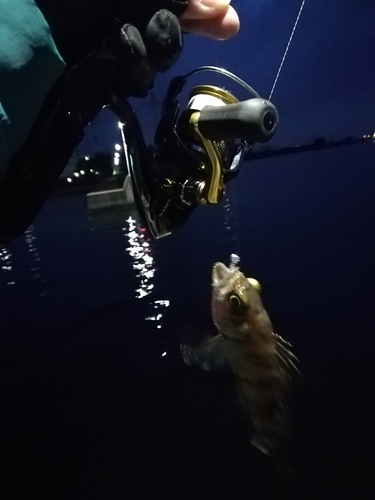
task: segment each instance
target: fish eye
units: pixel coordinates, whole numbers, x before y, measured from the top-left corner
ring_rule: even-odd
[[[238,308],[242,306],[243,304],[242,299],[236,294],[231,294],[228,299],[230,304],[235,307]]]

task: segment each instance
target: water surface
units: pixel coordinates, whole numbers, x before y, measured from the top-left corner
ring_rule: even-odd
[[[133,208],[88,215],[84,193],[53,194],[31,228],[1,254],[5,357],[7,464],[14,498],[32,499],[209,499],[286,498],[291,499],[374,498],[374,429],[375,219],[375,144],[368,143],[249,162],[228,188],[225,201],[220,207],[199,209],[182,230],[160,241],[149,240]],[[228,373],[207,373],[184,367],[178,348],[185,325],[204,331],[211,328],[209,309],[211,265],[218,260],[228,263],[230,252],[240,253],[242,270],[261,281],[264,301],[278,333],[291,342],[301,362],[304,380],[296,386],[292,406],[293,436],[289,452],[296,471],[292,481],[280,476],[266,458],[249,446]]]

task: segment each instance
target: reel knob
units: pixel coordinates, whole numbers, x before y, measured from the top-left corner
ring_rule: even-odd
[[[202,135],[208,139],[212,140],[227,139],[244,139],[252,143],[258,142],[263,143],[271,139],[276,132],[278,125],[278,114],[274,105],[267,100],[260,98],[254,98],[220,107],[212,106],[206,106],[201,110],[199,120],[199,129]]]

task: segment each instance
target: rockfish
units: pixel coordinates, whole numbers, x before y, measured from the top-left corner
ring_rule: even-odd
[[[274,332],[270,319],[263,305],[259,294],[260,286],[256,280],[246,277],[236,265],[235,256],[232,256],[232,262],[229,268],[220,262],[214,265],[212,271],[212,290],[211,309],[213,322],[218,334],[205,340],[196,348],[186,345],[181,345],[181,352],[187,365],[198,364],[206,370],[225,364],[229,365],[234,377],[236,389],[245,414],[252,423],[253,431],[251,443],[266,455],[276,456],[286,436],[287,424],[285,404],[286,396],[291,386],[293,374],[299,373],[295,363],[297,359],[290,350],[291,345]]]

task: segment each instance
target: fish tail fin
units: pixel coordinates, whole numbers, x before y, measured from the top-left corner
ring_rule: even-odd
[[[264,454],[268,456],[270,456],[270,453],[266,445],[257,434],[253,434],[250,439],[250,444],[256,448]]]

